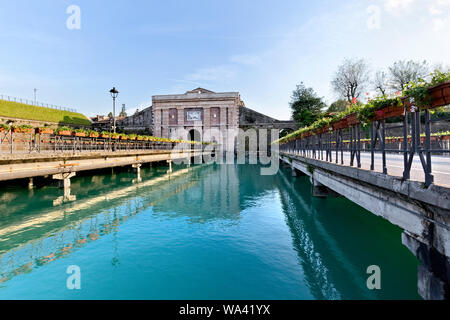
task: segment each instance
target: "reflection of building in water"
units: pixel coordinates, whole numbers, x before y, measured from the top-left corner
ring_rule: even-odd
[[[239,200],[239,181],[237,176],[236,167],[233,165],[214,165],[203,169],[197,179],[195,186],[184,192],[179,192],[166,200],[158,203],[153,210],[156,212],[161,212],[185,215],[193,222],[206,222],[209,220],[232,220],[239,219],[241,210]],[[176,212],[177,208],[180,211]]]

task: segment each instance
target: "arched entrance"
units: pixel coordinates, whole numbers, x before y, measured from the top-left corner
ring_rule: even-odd
[[[282,138],[293,132],[294,132],[294,130],[290,128],[284,128],[286,129],[281,129],[280,132],[279,137]]]
[[[200,142],[203,140],[199,131],[195,129],[191,129],[190,131],[189,129],[189,140],[191,141],[195,141]],[[202,162],[202,157],[200,156],[194,156],[189,160],[194,164],[201,164]],[[191,147],[191,151],[199,151],[202,149],[202,145],[194,144],[192,144]]]
[[[195,129],[191,129],[189,132],[189,140],[192,141],[196,141],[201,142],[202,140],[201,135],[199,131]]]

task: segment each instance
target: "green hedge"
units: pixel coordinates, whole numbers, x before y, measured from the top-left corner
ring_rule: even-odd
[[[0,116],[30,120],[54,122],[59,123],[78,125],[83,125],[90,126],[91,124],[90,120],[82,114],[73,112],[59,110],[43,107],[39,107],[10,101],[0,100]]]

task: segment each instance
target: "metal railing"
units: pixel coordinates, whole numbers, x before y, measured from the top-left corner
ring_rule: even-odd
[[[0,100],[2,100],[20,103],[41,107],[44,107],[62,111],[77,112],[77,110],[73,108],[68,108],[55,105],[47,103],[40,102],[23,98],[15,97],[7,95],[1,94],[0,95]]]
[[[375,171],[375,154],[381,154],[381,166],[383,174],[388,174],[386,154],[390,153],[403,155],[403,180],[409,180],[411,176],[411,170],[415,156],[419,157],[421,166],[425,175],[425,188],[434,183],[432,171],[432,154],[450,154],[449,141],[432,136],[431,129],[430,110],[421,111],[416,109],[411,112],[405,108],[402,125],[403,137],[398,148],[388,148],[392,145],[386,138],[386,129],[393,129],[386,126],[386,119],[372,122],[369,126],[364,128],[360,123],[352,125],[347,128],[335,130],[331,128],[328,132],[298,139],[286,143],[280,146],[280,151],[309,158],[362,168],[361,155],[364,152],[370,153],[370,170]],[[421,112],[424,113],[425,123],[421,123]],[[344,153],[349,157],[346,164]],[[363,138],[364,134],[369,135],[368,139]]]
[[[74,153],[87,152],[107,152],[122,151],[145,150],[171,150],[178,144],[168,142],[129,140],[123,140],[108,138],[101,138],[69,136],[63,136],[51,134],[19,133],[9,132],[0,132],[0,155],[28,154],[39,153],[55,153],[70,152]]]

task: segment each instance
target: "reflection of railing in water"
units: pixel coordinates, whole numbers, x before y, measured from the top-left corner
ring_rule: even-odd
[[[187,190],[199,182],[196,180],[178,187],[174,191],[164,193],[164,197],[158,197],[158,200],[147,203],[142,199],[134,199],[126,203],[127,208],[122,215],[114,208],[114,216],[109,212],[102,214],[95,214],[80,220],[75,227],[63,228],[57,231],[57,235],[52,237],[44,237],[10,250],[0,256],[0,267],[8,267],[9,271],[0,271],[0,284],[9,280],[18,275],[30,272],[35,268],[43,266],[55,260],[68,255],[76,249],[82,247],[86,244],[97,240],[102,236],[109,234],[122,223],[148,208],[166,200],[175,194]],[[139,188],[150,187],[162,182],[176,179],[201,167],[194,167],[190,169],[182,169],[158,178],[112,192],[107,196],[100,196],[65,209],[47,213],[40,219],[0,230],[0,237],[5,237],[22,229],[31,227],[32,223],[39,225],[56,221],[64,215],[87,209],[97,204],[127,196],[131,192]],[[46,253],[38,252],[43,248],[48,246],[53,248],[46,248]],[[163,185],[158,185],[158,192],[163,189]],[[81,230],[89,224],[89,230]],[[19,259],[21,254],[26,259]],[[102,207],[102,211],[107,210]],[[134,206],[130,205],[134,202]],[[15,260],[19,260],[18,264]]]
[[[305,228],[305,222],[300,219],[294,214],[289,214],[291,210],[289,210],[291,206],[293,212],[298,212],[299,210],[308,214],[312,221],[317,222],[315,217],[318,215],[313,206],[308,205],[303,198],[301,193],[294,188],[288,180],[285,173],[281,172],[279,176],[281,181],[285,186],[285,188],[279,188],[280,197],[286,212],[288,226],[296,239],[298,239],[298,243],[294,242],[294,246],[298,248],[298,252],[306,267],[314,266],[313,268],[314,272],[309,273],[305,271],[305,276],[315,278],[309,283],[314,283],[319,285],[318,289],[322,296],[317,299],[342,299],[339,289],[333,282],[331,273],[336,270],[326,268],[327,261],[332,257],[339,261],[354,286],[356,288],[361,288],[361,284],[366,284],[366,279],[357,276],[358,272],[353,266],[350,259],[346,258],[345,251],[340,249],[332,240],[331,242],[329,233],[325,230],[321,224],[314,223],[314,227],[320,231],[321,236],[320,240],[327,242],[328,252],[321,254],[308,254],[305,249],[312,248],[310,252],[315,251],[314,239],[304,230],[312,230],[311,226]],[[300,207],[295,206],[291,203],[293,200],[290,194],[285,190],[289,190],[293,193]],[[365,294],[370,294],[370,292],[365,291]],[[355,288],[355,290],[355,296],[358,296]]]
[[[320,254],[317,253],[313,240],[305,229],[303,221],[297,217],[289,215],[288,212],[297,212],[297,208],[287,208],[292,205],[288,195],[285,195],[281,189],[279,189],[282,204],[286,213],[287,223],[294,237],[294,244],[300,257],[302,265],[303,265],[306,278],[311,280],[308,282],[313,286],[311,291],[315,291],[321,296],[314,296],[318,299],[337,300],[341,298],[340,294],[335,287],[332,280],[330,277],[328,268],[326,267]],[[304,207],[304,212],[310,211],[306,204]],[[314,270],[311,272],[307,272],[308,269]],[[317,288],[314,290],[314,285]]]

